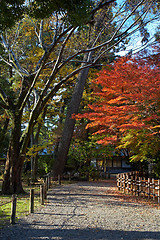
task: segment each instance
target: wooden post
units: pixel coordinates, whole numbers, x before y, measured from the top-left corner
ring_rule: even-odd
[[[147,196],[146,195],[146,187],[147,181],[146,183],[146,178],[144,176],[143,181],[144,179],[143,186],[143,197]]]
[[[148,178],[148,193],[147,191],[148,195],[148,198],[150,198],[150,178]]]
[[[132,186],[133,184],[133,189],[132,189],[134,196],[135,194],[135,174],[133,177],[133,181],[132,179],[133,183]]]
[[[125,190],[126,180],[125,176],[127,175],[123,174],[123,193],[125,193]]]
[[[60,186],[61,184],[61,175],[58,175],[58,182]]]
[[[158,189],[158,194],[157,192],[158,200],[158,204],[160,204],[160,179],[158,179],[158,187],[157,185]]]
[[[153,177],[152,179],[152,191],[153,199],[155,202],[155,182]]]
[[[29,213],[34,213],[34,189],[30,189],[30,204]]]
[[[137,195],[140,196],[140,191],[141,187],[140,186],[141,182],[140,181],[140,176],[139,178],[137,174],[136,183],[136,187],[137,185],[136,192],[137,190]]]
[[[120,174],[117,174],[117,187],[120,192]]]
[[[135,196],[138,195],[138,185],[137,172],[135,174],[135,191],[134,189],[135,193]]]
[[[48,174],[45,179],[46,191],[48,191]]]
[[[14,193],[14,195],[12,195],[11,211],[11,215],[10,222],[11,224],[15,224],[16,210],[17,197]]]
[[[143,182],[142,181],[142,177],[139,177],[139,196],[142,196],[142,186]]]
[[[41,205],[44,205],[44,185],[40,185],[40,199]]]
[[[126,183],[127,193],[129,193],[129,174],[127,174],[126,179],[127,182]]]
[[[131,175],[131,188],[130,186],[131,190],[131,195],[133,195],[133,175]]]
[[[123,182],[122,174],[120,174],[120,189],[122,192],[122,185],[123,187],[122,183],[123,185],[122,180]]]
[[[119,174],[119,179],[118,177],[119,183],[119,191],[121,191],[121,174]]]
[[[136,176],[136,191],[138,197],[139,195],[139,178],[137,174]]]
[[[51,180],[50,173],[48,173],[48,190],[50,188],[51,184]]]
[[[44,184],[44,199],[47,199],[47,181],[45,181]]]

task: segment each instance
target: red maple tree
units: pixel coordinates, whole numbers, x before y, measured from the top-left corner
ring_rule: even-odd
[[[97,143],[106,144],[116,141],[123,134],[129,129],[147,129],[148,134],[153,135],[160,135],[160,71],[158,66],[154,66],[141,60],[135,60],[137,59],[123,57],[118,59],[118,61],[114,62],[112,66],[108,65],[104,70],[100,71],[97,78],[93,82],[94,88],[94,95],[97,99],[93,104],[89,105],[89,111],[86,113],[77,115],[76,119],[86,118],[90,120],[90,122],[87,126],[87,128],[93,127],[95,134],[102,134],[102,139]]]

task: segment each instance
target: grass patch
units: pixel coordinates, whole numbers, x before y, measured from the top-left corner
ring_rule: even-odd
[[[12,204],[6,204],[8,205],[1,206],[0,213],[0,229],[6,225],[8,225],[10,220],[10,214],[11,210],[9,209],[11,209],[10,205]]]
[[[39,189],[40,189],[39,184],[34,186],[28,186],[24,181],[23,186],[25,192],[26,192],[25,194],[21,194],[17,196],[16,215],[16,219],[18,219],[24,216],[29,214],[30,196],[29,197],[30,189],[30,188],[34,188],[34,210],[35,210],[41,206],[40,202]],[[10,195],[4,195],[0,194],[0,229],[9,224],[10,223],[11,209],[11,202],[12,196]],[[6,205],[3,205],[4,204]]]

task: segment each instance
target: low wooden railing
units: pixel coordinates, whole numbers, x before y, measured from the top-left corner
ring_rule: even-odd
[[[40,191],[39,195],[40,197],[40,201],[41,205],[44,205],[45,201],[47,198],[47,192],[51,186],[51,175],[49,172],[47,175],[43,176],[43,182],[44,183],[40,184]],[[15,194],[13,194],[11,200],[2,204],[0,204],[0,207],[11,203],[11,213],[10,222],[11,224],[15,224],[16,217],[17,199],[19,200],[22,198],[17,198],[19,197]],[[29,207],[29,213],[34,213],[34,190],[32,187],[30,190],[30,194],[27,194],[25,197],[27,198],[28,197],[30,198]],[[24,198],[24,197],[25,196],[21,197]]]
[[[160,204],[160,179],[156,180],[153,178],[148,178],[146,181],[146,179],[139,176],[139,172],[135,171],[134,172],[130,172],[126,173],[117,174],[117,184],[118,190],[123,192],[126,193],[131,193],[131,195],[136,195],[142,197],[146,197],[151,198],[156,201]]]

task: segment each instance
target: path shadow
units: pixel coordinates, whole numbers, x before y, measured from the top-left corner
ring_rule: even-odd
[[[75,229],[53,229],[52,225],[46,229],[44,228],[39,229],[35,229],[31,228],[28,225],[27,227],[23,229],[23,235],[19,235],[22,234],[22,229],[18,227],[14,228],[14,236],[11,229],[10,234],[8,233],[6,237],[5,234],[0,235],[0,239],[3,240],[35,240],[45,239],[52,240],[122,240],[120,239],[127,240],[159,240],[160,238],[160,232],[138,231],[131,231],[105,230],[97,228]]]

